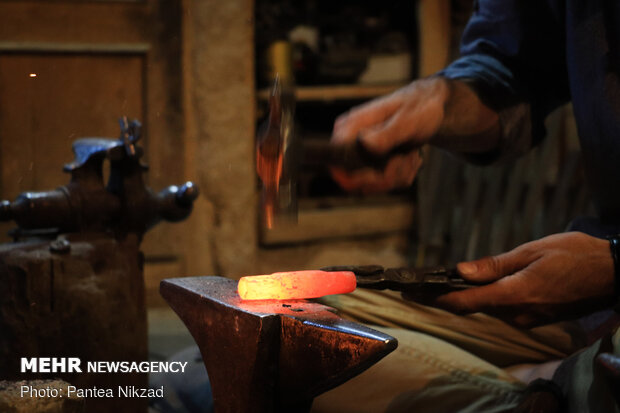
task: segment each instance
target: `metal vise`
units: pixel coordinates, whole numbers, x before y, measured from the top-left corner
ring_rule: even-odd
[[[14,220],[19,227],[11,232],[16,240],[23,236],[42,235],[55,235],[59,233],[112,231],[116,236],[134,232],[141,238],[146,231],[160,221],[181,221],[191,213],[193,202],[198,195],[198,188],[190,181],[179,187],[172,185],[155,194],[145,186],[142,174],[148,167],[140,161],[143,151],[136,143],[140,138],[141,124],[135,119],[129,124],[126,117],[120,120],[121,132],[119,139],[95,138],[83,138],[73,142],[74,162],[64,165],[64,171],[72,173],[68,184],[53,190],[21,193],[14,202],[0,201],[0,221]],[[108,183],[104,187],[103,164],[106,159],[110,161],[110,173]]]
[[[120,139],[82,138],[73,143],[74,161],[63,168],[72,175],[69,183],[54,190],[21,193],[14,202],[2,201],[0,205],[0,221],[14,220],[19,226],[12,233],[15,239],[25,242],[0,244],[0,329],[0,378],[14,381],[44,379],[45,375],[34,372],[27,374],[20,371],[19,360],[23,357],[77,357],[83,360],[114,360],[143,361],[148,359],[144,274],[144,258],[138,247],[145,232],[160,220],[180,221],[190,214],[199,190],[189,181],[180,187],[170,185],[157,195],[146,187],[142,176],[146,168],[140,161],[144,151],[136,144],[140,137],[140,123],[122,118]],[[136,373],[116,375],[85,373],[58,373],[58,377],[79,388],[115,388],[119,386],[148,387],[147,374]],[[147,400],[140,398],[86,398],[83,410],[92,413],[134,413],[147,411]],[[109,178],[104,185],[104,163],[109,162]],[[28,403],[30,398],[23,398],[20,403]],[[23,411],[33,411],[29,404]]]

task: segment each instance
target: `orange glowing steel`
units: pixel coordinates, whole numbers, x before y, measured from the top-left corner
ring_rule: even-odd
[[[277,206],[276,202],[278,197],[279,189],[279,185],[282,173],[283,165],[283,155],[278,141],[275,146],[273,142],[267,142],[258,147],[256,160],[257,172],[261,180],[264,187],[263,193],[264,213],[265,226],[269,229],[273,228],[274,224],[274,218],[276,214]]]
[[[238,285],[238,293],[243,300],[262,300],[273,299],[280,300],[314,298],[326,295],[348,293],[353,291],[356,287],[356,279],[354,273],[347,271],[337,272],[315,271],[295,271],[291,272],[280,272],[269,275],[249,276],[240,278]]]

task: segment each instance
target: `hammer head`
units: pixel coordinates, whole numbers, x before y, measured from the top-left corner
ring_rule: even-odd
[[[270,229],[283,220],[296,223],[297,215],[297,178],[300,159],[297,139],[294,122],[295,98],[293,89],[280,81],[277,75],[269,100],[269,113],[267,118],[259,128],[256,143],[256,157],[257,172],[262,183],[261,196],[261,217],[264,227]]]
[[[269,113],[267,118],[259,128],[256,141],[257,171],[262,183],[261,200],[261,215],[263,228],[271,229],[280,222],[297,223],[297,188],[298,176],[301,163],[316,166],[335,166],[350,171],[367,168],[383,171],[392,157],[398,155],[406,155],[419,149],[418,145],[410,141],[405,142],[395,147],[386,154],[376,154],[367,150],[359,139],[345,144],[333,144],[329,141],[319,140],[308,140],[301,142],[295,129],[295,94],[290,84],[283,82],[276,76],[269,100]]]

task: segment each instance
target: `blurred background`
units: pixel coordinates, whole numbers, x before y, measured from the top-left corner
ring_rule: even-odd
[[[382,196],[358,196],[342,193],[324,169],[302,166],[299,189],[299,224],[262,229],[258,215],[258,180],[255,170],[255,130],[266,114],[266,104],[274,72],[285,74],[295,88],[299,139],[329,139],[334,118],[353,106],[395,90],[417,78],[435,73],[458,54],[458,38],[471,12],[472,0],[341,0],[123,0],[106,1],[32,0],[1,0],[0,5],[0,198],[12,200],[22,191],[54,188],[68,182],[61,165],[72,161],[71,142],[85,136],[118,137],[118,117],[122,115],[143,121],[148,183],[156,191],[172,182],[195,181],[202,191],[190,218],[179,225],[161,224],[146,235],[143,244],[151,355],[163,359],[192,341],[158,294],[159,280],[176,276],[217,275],[230,277],[343,264],[379,264],[387,266],[451,264],[464,259],[501,252],[523,242],[562,230],[573,215],[589,211],[588,198],[583,186],[575,129],[570,107],[561,108],[549,118],[549,139],[524,159],[488,168],[471,167],[440,151],[427,150],[419,178],[413,187]],[[0,224],[2,242],[11,241],[6,233],[13,224]]]

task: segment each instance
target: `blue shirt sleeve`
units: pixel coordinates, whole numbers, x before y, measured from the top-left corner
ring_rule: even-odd
[[[566,46],[562,7],[559,1],[546,0],[534,1],[512,0],[476,0],[474,11],[463,34],[461,46],[461,57],[438,74],[451,79],[465,79],[484,103],[499,114],[503,137],[499,148],[500,156],[518,155],[540,141],[545,135],[544,120],[551,111],[569,100],[568,77],[566,65]]]

